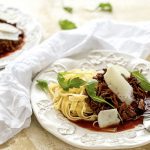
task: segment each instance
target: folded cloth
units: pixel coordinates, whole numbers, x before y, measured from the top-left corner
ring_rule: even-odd
[[[5,70],[0,73],[0,137],[0,144],[4,143],[7,140],[12,137],[24,128],[28,127],[30,125],[32,110],[30,103],[30,85],[31,87],[33,77],[39,72],[51,63],[58,59],[63,57],[67,57],[82,58],[86,53],[95,49],[104,50],[110,50],[119,51],[130,54],[134,56],[144,58],[150,53],[149,49],[150,45],[150,24],[130,24],[118,23],[111,21],[94,21],[80,28],[74,30],[64,31],[59,32],[45,41],[40,45],[31,49],[30,51],[24,51],[17,59],[6,66]]]

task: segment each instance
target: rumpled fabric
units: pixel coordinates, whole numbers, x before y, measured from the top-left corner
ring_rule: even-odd
[[[0,144],[5,142],[23,129],[29,127],[31,122],[32,109],[30,102],[30,88],[32,83],[32,79],[43,69],[51,63],[60,58],[66,57],[75,58],[83,58],[85,54],[91,51],[96,49],[101,50],[109,50],[118,51],[132,55],[136,57],[146,58],[150,53],[150,23],[141,23],[131,24],[119,23],[111,21],[94,21],[84,26],[77,29],[59,32],[54,35],[39,45],[27,51],[25,51],[15,60],[6,66],[5,70],[0,72]]]

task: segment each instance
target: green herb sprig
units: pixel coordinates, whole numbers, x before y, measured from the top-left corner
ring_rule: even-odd
[[[73,12],[73,8],[71,7],[63,7],[63,9],[67,12],[72,14]]]
[[[48,91],[48,84],[46,80],[37,80],[37,86],[42,90],[47,93]]]
[[[98,9],[100,9],[100,11],[108,12],[112,12],[112,5],[109,3],[100,3],[97,8]]]
[[[87,82],[83,80],[78,77],[72,79],[66,80],[65,81],[65,77],[64,77],[66,73],[67,75],[67,72],[61,72],[63,73],[58,73],[57,79],[60,86],[66,91],[68,91],[70,87],[71,88],[78,88],[86,83]]]
[[[139,82],[140,87],[144,90],[146,91],[150,91],[150,82],[145,78],[143,74],[142,75],[140,71],[134,71],[130,73],[133,75],[131,76],[134,76]]]
[[[64,30],[68,30],[77,28],[76,24],[66,19],[67,20],[60,20],[59,23],[60,28]]]
[[[86,85],[86,91],[91,98],[95,101],[101,103],[105,103],[112,107],[112,108],[116,108],[115,107],[100,96],[97,96],[96,93],[96,89],[97,81],[90,81],[92,82],[88,82]]]

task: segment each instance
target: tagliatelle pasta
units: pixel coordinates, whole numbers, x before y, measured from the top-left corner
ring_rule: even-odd
[[[81,120],[94,121],[97,119],[97,115],[93,113],[93,112],[85,101],[85,100],[87,97],[87,95],[85,95],[85,87],[84,85],[79,88],[71,88],[67,91],[64,91],[60,86],[58,83],[51,83],[49,86],[49,91],[52,97],[54,104],[54,106],[56,109],[61,111],[65,117],[66,117],[70,120],[74,121]],[[95,71],[87,71],[75,70],[71,70],[73,71],[69,71],[65,77],[67,79],[76,78],[74,77],[79,77],[84,80],[86,81],[91,80],[95,73]]]

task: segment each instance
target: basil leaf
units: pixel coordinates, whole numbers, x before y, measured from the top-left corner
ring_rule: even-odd
[[[98,96],[96,95],[96,91],[97,81],[92,81],[88,83],[87,82],[86,89],[87,93],[91,98],[93,100],[100,103],[105,103],[112,107],[113,108],[115,107],[100,96]]]
[[[69,7],[63,7],[63,8],[66,12],[71,13],[73,12],[73,8]]]
[[[70,88],[74,88],[72,87],[78,88],[86,83],[86,82],[78,77],[75,78],[74,77],[71,81],[70,79],[69,86]]]
[[[101,11],[110,12],[112,12],[112,5],[109,3],[101,3],[98,5],[98,9],[99,7]]]
[[[68,20],[60,20],[59,23],[60,28],[64,30],[68,30],[77,28],[77,26],[75,25],[76,24]]]
[[[67,91],[68,89],[69,91],[68,82],[69,81],[65,81],[65,79],[63,73],[58,73],[57,78],[59,84],[63,89]]]
[[[96,89],[97,81],[91,81],[89,82],[88,82],[86,86],[86,90],[88,94],[91,98],[96,96]]]
[[[140,86],[143,90],[148,91],[150,91],[150,82],[145,78],[143,74],[140,73],[140,71],[135,71],[131,73],[133,77],[134,76],[140,83]]]
[[[86,83],[87,82],[83,80],[78,77],[72,79],[66,80],[65,79],[65,74],[67,74],[67,72],[60,72],[62,73],[58,73],[57,79],[59,84],[63,89],[63,90],[68,91],[70,87],[71,88],[78,88]]]
[[[37,86],[42,90],[45,92],[49,91],[48,90],[48,84],[46,80],[37,80]]]

